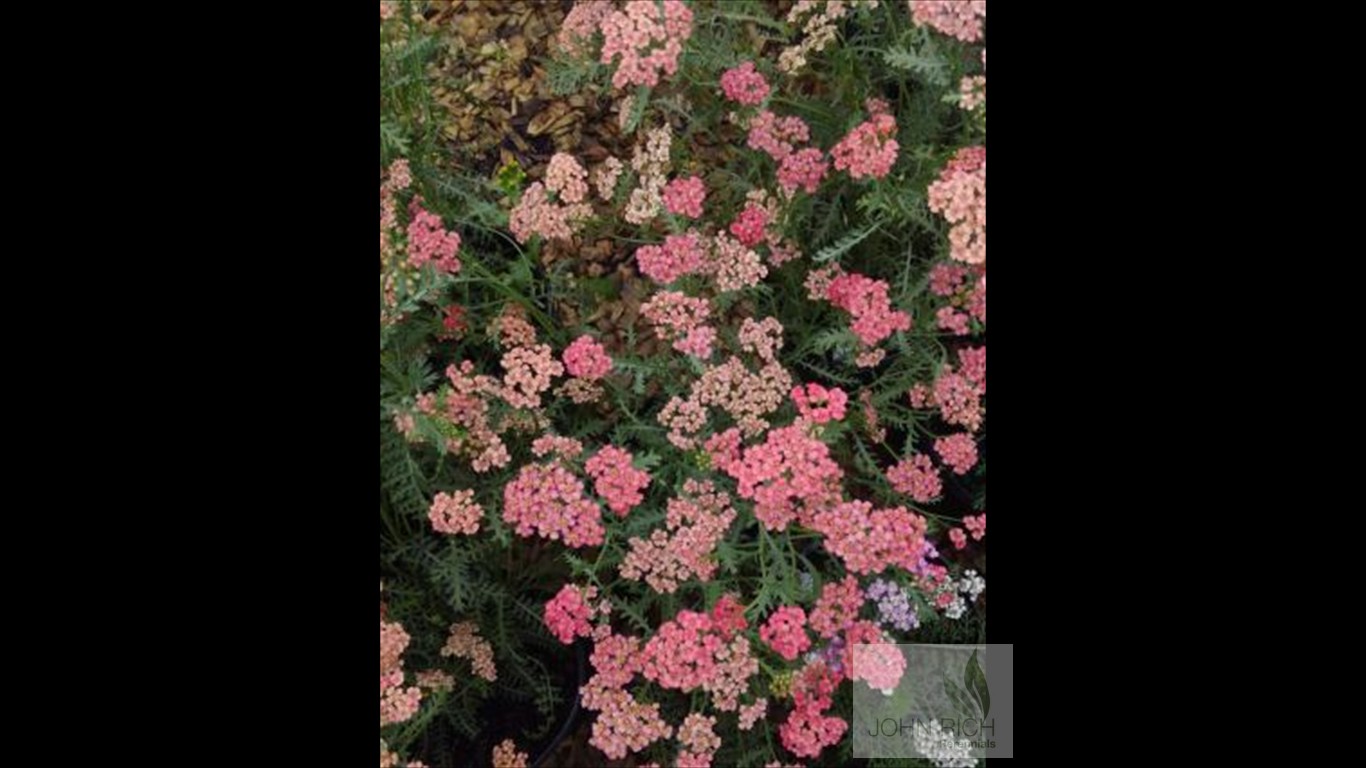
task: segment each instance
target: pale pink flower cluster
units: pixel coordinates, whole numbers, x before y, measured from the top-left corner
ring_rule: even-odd
[[[801,516],[806,520],[817,510],[838,501],[840,481],[843,475],[838,465],[831,459],[828,446],[808,435],[799,424],[770,431],[764,443],[746,448],[740,461],[732,465],[729,472],[738,482],[738,492],[743,498],[753,500],[755,517],[770,531],[785,529],[789,523]]]
[[[710,305],[706,299],[690,297],[678,291],[660,291],[641,306],[641,314],[660,331],[665,340],[671,340],[675,349],[705,360],[712,355],[711,343],[715,338],[715,330],[704,324],[710,315]]]
[[[522,536],[538,535],[553,540],[562,539],[568,547],[597,546],[603,542],[604,531],[598,506],[585,497],[583,483],[559,464],[528,464],[521,469],[517,477],[504,487],[504,521],[516,526],[516,532]]]
[[[557,194],[559,201],[572,204],[583,203],[588,196],[587,172],[573,155],[560,152],[551,157],[545,176],[545,188]]]
[[[783,326],[775,317],[766,317],[759,322],[750,317],[746,317],[742,321],[738,334],[738,339],[742,350],[755,354],[763,362],[776,362],[776,352],[783,347]]]
[[[464,435],[460,437],[447,436],[445,446],[449,451],[470,457],[473,470],[482,474],[491,468],[505,466],[510,458],[507,448],[488,422],[488,398],[500,392],[500,385],[490,376],[473,374],[473,363],[467,360],[447,367],[446,375],[451,385],[450,389],[439,393],[425,393],[417,397],[416,410],[426,416],[447,420]]]
[[[823,660],[816,660],[808,663],[795,677],[792,690],[794,706],[787,720],[779,729],[780,738],[785,748],[799,757],[816,757],[825,747],[837,743],[843,736],[849,724],[837,717],[824,715],[824,711],[833,705],[833,693],[840,680],[840,675],[831,670]]]
[[[907,0],[915,24],[929,26],[947,35],[969,43],[978,41],[982,33],[982,21],[986,15],[986,0]]]
[[[589,637],[592,633],[591,619],[597,611],[589,601],[596,598],[596,587],[581,588],[567,583],[558,594],[544,605],[544,623],[551,632],[562,643],[567,645],[572,643],[576,637]]]
[[[593,36],[600,28],[604,20],[615,11],[614,3],[609,0],[578,0],[563,20],[561,28],[556,38],[558,46],[572,56],[585,56],[588,52],[587,45]]]
[[[830,640],[853,625],[857,620],[859,610],[866,599],[854,576],[849,575],[839,582],[832,582],[825,584],[810,617],[809,626],[823,637]]]
[[[914,501],[924,504],[930,502],[942,494],[942,480],[929,455],[919,454],[896,464],[887,470],[887,478],[894,489],[901,493],[909,495]]]
[[[828,389],[817,383],[811,383],[794,388],[790,394],[802,418],[817,424],[842,420],[846,414],[847,394],[838,387]]]
[[[380,18],[382,21],[392,18],[396,12],[396,5],[395,0],[381,0],[380,5]]]
[[[450,634],[440,653],[441,657],[450,656],[469,659],[475,674],[490,682],[497,680],[497,675],[492,648],[488,641],[480,637],[478,627],[472,622],[457,622],[450,627]]]
[[[493,768],[528,768],[530,758],[529,754],[517,750],[516,745],[512,739],[506,739],[493,748],[492,761]]]
[[[480,505],[474,501],[474,490],[457,490],[450,494],[442,492],[436,494],[429,510],[429,518],[434,530],[444,533],[473,535],[478,532],[484,511]]]
[[[546,239],[571,239],[578,224],[591,215],[591,208],[585,203],[562,205],[550,199],[542,182],[533,182],[523,193],[517,205],[510,214],[508,227],[519,243],[525,243],[537,234]]]
[[[543,457],[549,454],[555,454],[565,460],[572,460],[582,453],[583,447],[581,442],[573,438],[550,434],[546,434],[534,440],[531,446],[532,453],[538,457]]]
[[[404,670],[401,656],[411,639],[400,623],[384,621],[381,617],[380,626],[380,726],[405,721],[415,714],[420,704],[421,690],[417,687],[403,688]]]
[[[805,629],[806,619],[805,611],[800,606],[783,606],[773,612],[760,630],[760,638],[783,658],[790,661],[795,659],[812,645]]]
[[[489,325],[489,335],[497,337],[500,346],[505,349],[514,347],[535,345],[537,339],[535,327],[520,314],[521,310],[512,304],[507,304],[499,315],[492,319]]]
[[[939,406],[943,419],[948,423],[964,427],[974,433],[981,427],[983,416],[981,400],[982,393],[977,384],[964,373],[956,372],[946,366],[935,382],[933,390],[933,401]]]
[[[789,199],[799,187],[809,194],[814,194],[829,168],[829,162],[825,159],[825,155],[819,148],[804,148],[786,155],[781,159],[777,173],[780,188]],[[893,161],[895,152],[893,148]]]
[[[677,765],[681,768],[686,765],[704,768],[711,765],[712,758],[721,745],[721,738],[715,734],[716,717],[698,712],[693,712],[688,715],[678,729],[677,739],[685,749],[679,753]]]
[[[919,563],[924,547],[925,519],[902,507],[875,510],[869,502],[856,500],[820,510],[816,513],[811,527],[825,536],[824,549],[843,560],[847,571],[857,574],[879,573],[891,566],[898,566],[909,571]]]
[[[954,335],[968,335],[971,330],[969,316],[965,313],[960,312],[951,306],[942,306],[936,312],[936,324],[939,329],[947,331]]]
[[[797,0],[785,20],[790,24],[795,24],[812,11],[818,11],[805,20],[802,29],[803,38],[799,44],[784,49],[779,55],[778,66],[781,71],[790,74],[805,66],[809,54],[822,51],[835,37],[837,32],[836,22],[847,14],[849,9],[861,5],[876,9],[879,0],[853,0],[849,2],[842,0]]]
[[[697,176],[673,179],[666,184],[662,192],[662,198],[665,208],[671,213],[695,219],[700,218],[703,214],[703,205],[706,195],[705,185],[701,178]]]
[[[564,366],[554,358],[551,346],[544,344],[517,347],[502,355],[501,363],[506,372],[503,379],[502,397],[512,406],[533,409],[541,407],[540,394],[550,388],[552,378],[564,374]]]
[[[620,57],[620,62],[612,80],[614,88],[624,88],[630,85],[656,86],[661,73],[675,74],[683,45],[691,37],[693,16],[691,10],[680,0],[663,0],[658,6],[655,0],[626,0],[624,8],[607,15],[600,23],[605,37],[600,59],[603,64],[611,64],[614,58]]]
[[[748,123],[747,147],[765,152],[776,162],[780,162],[795,150],[796,145],[806,143],[809,139],[809,128],[801,118],[794,116],[779,117],[772,112],[765,110],[755,115]]]
[[[451,691],[454,687],[454,677],[445,671],[437,669],[430,669],[417,672],[415,678],[418,685],[423,688],[432,691]]]
[[[829,285],[826,296],[834,305],[849,313],[853,319],[851,329],[863,346],[871,348],[898,331],[906,331],[912,326],[909,314],[891,308],[889,296],[889,285],[884,281],[872,279],[857,273],[847,273],[834,278]]]
[[[594,169],[593,176],[594,189],[603,201],[610,202],[614,197],[615,187],[624,167],[621,161],[615,157],[610,156]]]
[[[661,284],[671,283],[681,277],[702,270],[707,251],[703,246],[701,237],[695,230],[682,234],[668,235],[662,245],[646,245],[637,249],[635,256],[639,270],[642,274]]]
[[[804,282],[808,298],[812,300],[827,300],[830,287],[836,279],[845,274],[843,268],[837,263],[809,270]]]
[[[697,444],[693,436],[706,425],[708,414],[707,409],[694,399],[685,399],[675,396],[661,410],[657,417],[658,422],[670,429],[668,440],[679,449],[686,451],[693,450]]]
[[[871,644],[853,644],[852,664],[853,670],[852,678],[856,680],[865,680],[870,687],[887,695],[891,695],[901,680],[906,669],[906,660],[898,647],[894,644],[885,641]]]
[[[381,263],[387,265],[393,253],[392,232],[398,227],[397,204],[397,193],[407,189],[413,180],[407,159],[399,159],[392,162],[380,189],[380,249]]]
[[[638,177],[639,185],[631,193],[624,216],[629,223],[640,225],[652,220],[658,213],[662,205],[662,191],[665,185],[670,164],[669,156],[672,140],[671,127],[667,123],[647,133],[644,142],[637,142],[631,164]]]
[[[939,179],[929,185],[927,196],[928,206],[930,210],[943,216],[952,226],[949,234],[950,254],[954,259],[969,264],[984,264],[986,259],[986,147],[965,147],[957,152],[941,173]]]
[[[732,418],[747,436],[757,436],[769,427],[769,422],[764,417],[780,408],[792,384],[791,375],[777,362],[768,362],[756,372],[752,372],[736,357],[731,356],[721,365],[707,367],[691,387],[690,399],[701,406],[720,408]]]
[[[887,636],[878,631],[877,637],[859,638],[870,642],[856,642],[852,637],[848,643],[852,649],[850,664],[852,671],[850,678],[856,681],[864,681],[874,690],[880,690],[889,697],[902,680],[902,676],[906,670],[906,656],[902,655],[901,649],[887,641]]]
[[[692,578],[705,583],[714,575],[716,564],[711,557],[715,547],[728,531],[737,514],[731,507],[728,494],[716,491],[710,482],[701,483],[690,479],[685,483],[683,497],[669,499],[666,523],[667,531],[658,529],[652,532],[649,538],[632,537],[629,541],[630,550],[626,555],[620,568],[620,577],[644,581],[657,592],[672,593],[682,583]]]
[[[462,267],[457,255],[461,242],[459,234],[445,229],[440,218],[422,207],[420,199],[415,198],[410,204],[410,221],[407,231],[407,247],[408,263],[415,268],[420,268],[429,262],[434,263],[439,271],[450,274],[458,273]]]
[[[747,731],[751,729],[755,723],[766,716],[768,707],[768,698],[761,698],[752,704],[743,706],[739,709],[739,729]]]
[[[649,485],[650,477],[648,473],[632,466],[633,456],[628,452],[611,445],[602,447],[585,465],[585,470],[594,480],[594,491],[606,501],[609,508],[620,517],[624,517],[633,508],[643,502],[642,490]]]
[[[963,524],[968,530],[974,540],[980,540],[985,537],[986,527],[986,514],[983,513],[977,516],[968,516],[963,519]]]
[[[960,372],[977,387],[981,394],[985,395],[986,377],[986,347],[970,347],[959,350]]]
[[[563,352],[564,369],[572,376],[592,381],[599,380],[608,374],[612,367],[612,361],[601,344],[590,336],[584,335],[574,340]]]
[[[659,703],[641,704],[629,692],[619,688],[611,688],[599,692],[594,698],[595,707],[590,705],[586,696],[583,703],[586,708],[600,710],[594,723],[589,743],[604,753],[609,759],[619,760],[629,753],[639,752],[657,740],[669,738],[674,731],[659,715]]]
[[[972,110],[986,103],[986,77],[981,75],[963,77],[960,82],[960,106],[966,110]]]
[[[872,114],[868,120],[855,127],[831,149],[835,170],[847,170],[853,180],[867,177],[882,178],[889,173],[896,160],[899,146],[895,139],[896,125],[894,117],[887,112],[877,111]]]
[[[725,71],[720,78],[720,85],[725,96],[729,100],[743,105],[754,106],[760,104],[768,96],[770,88],[762,74],[756,71],[754,61],[745,61],[736,67]]]
[[[706,440],[703,447],[708,456],[710,466],[727,473],[731,473],[731,469],[741,458],[741,434],[739,428],[732,427],[714,435]]]
[[[705,270],[714,277],[718,291],[726,292],[755,287],[768,273],[767,267],[763,264],[758,253],[750,249],[723,232],[718,232],[715,238]]]
[[[934,442],[934,448],[946,465],[952,468],[956,474],[965,474],[977,463],[978,457],[976,445],[970,433],[962,432],[939,438]]]

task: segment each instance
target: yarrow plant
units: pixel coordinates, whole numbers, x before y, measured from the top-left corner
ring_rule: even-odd
[[[895,643],[985,641],[986,515],[985,3],[977,0],[798,0],[772,5],[650,0],[532,3],[510,16],[488,3],[463,3],[455,14],[409,1],[381,3],[381,768],[447,764],[451,751],[511,768],[547,753],[577,702],[579,762],[658,766],[831,765],[847,756],[852,693],[895,689],[906,669]],[[943,765],[965,760],[958,743],[932,725],[917,737]]]

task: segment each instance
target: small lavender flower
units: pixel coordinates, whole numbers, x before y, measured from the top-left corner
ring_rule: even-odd
[[[919,626],[919,621],[908,590],[888,580],[878,579],[866,589],[868,599],[876,601],[879,612],[879,619],[882,624],[891,626],[903,632],[908,632]]]
[[[813,588],[814,581],[812,574],[806,571],[801,571],[799,574],[799,581],[801,588],[804,592],[810,592]]]

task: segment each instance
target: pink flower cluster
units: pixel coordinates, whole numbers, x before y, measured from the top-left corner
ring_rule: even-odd
[[[562,539],[568,547],[597,546],[603,542],[604,532],[597,505],[584,497],[584,488],[582,482],[559,464],[529,464],[521,468],[518,476],[504,487],[504,521],[516,526],[516,532],[522,536],[538,535],[553,540]]]
[[[880,639],[870,644],[852,644],[852,678],[856,680],[865,680],[870,687],[887,695],[891,695],[903,677],[907,664],[904,656],[896,645],[886,642]]]
[[[497,675],[492,648],[488,641],[480,637],[478,627],[472,622],[460,622],[452,625],[447,640],[439,654],[444,657],[449,656],[469,659],[474,673],[484,679],[491,682],[497,680]]]
[[[849,724],[837,717],[823,715],[824,711],[833,705],[833,692],[840,679],[822,660],[810,662],[797,676],[793,686],[794,709],[779,730],[780,737],[784,747],[797,756],[814,758],[826,747],[837,743],[843,736]]]
[[[927,202],[930,210],[941,215],[952,225],[949,235],[951,258],[969,264],[984,264],[986,260],[986,147],[966,147],[959,150],[928,189]]]
[[[976,444],[970,433],[956,433],[951,435],[936,439],[934,446],[935,451],[939,454],[945,464],[951,467],[956,474],[966,474],[976,463],[978,459]]]
[[[516,745],[512,739],[506,739],[492,749],[492,762],[493,768],[528,768],[530,754],[517,750]]]
[[[703,768],[710,766],[712,758],[721,745],[721,739],[715,733],[716,717],[694,712],[688,715],[678,729],[677,739],[685,748],[678,756],[677,764],[680,768],[696,766]]]
[[[577,226],[592,215],[592,208],[586,201],[588,192],[587,172],[572,155],[558,153],[551,158],[544,182],[535,182],[525,189],[517,206],[510,212],[509,227],[519,243],[526,243],[534,234],[549,239],[569,240]],[[554,201],[550,197],[551,192],[557,195]]]
[[[746,61],[736,67],[725,71],[720,78],[720,85],[725,96],[729,100],[743,105],[754,106],[760,104],[768,96],[770,89],[763,75],[756,71],[753,61]]]
[[[981,427],[983,416],[981,400],[982,393],[978,384],[962,372],[955,372],[946,365],[944,370],[935,382],[933,390],[933,401],[938,404],[942,416],[947,423],[964,427],[974,433]]]
[[[557,44],[571,56],[582,56],[587,52],[586,45],[601,26],[603,21],[615,11],[614,3],[609,0],[577,0],[564,19],[556,39]]]
[[[942,481],[929,455],[919,454],[902,461],[887,470],[887,479],[896,491],[908,495],[915,501],[922,504],[930,502],[942,494]]]
[[[706,265],[706,271],[713,275],[718,291],[726,292],[755,287],[767,275],[768,269],[762,262],[759,254],[722,232],[715,236],[714,245]]]
[[[606,501],[609,508],[620,517],[624,517],[629,511],[643,501],[642,491],[650,482],[649,474],[632,466],[633,456],[628,452],[611,445],[602,447],[585,465],[585,470],[594,480],[594,491]]]
[[[598,710],[599,714],[594,722],[589,742],[612,760],[620,760],[629,752],[633,753],[644,749],[654,742],[672,736],[673,730],[659,715],[659,703],[642,704],[623,688],[607,688],[589,692],[589,686],[585,686],[585,692],[582,702],[585,708]]]
[[[811,513],[839,499],[839,484],[844,474],[830,457],[828,446],[806,434],[800,425],[770,430],[764,443],[746,448],[740,461],[730,467],[728,471],[738,482],[740,496],[754,501],[754,516],[770,531],[785,529],[788,524],[802,515],[809,518]]]
[[[968,530],[974,540],[980,540],[985,537],[986,527],[986,513],[975,516],[968,516],[963,519],[963,524]]]
[[[603,64],[611,64],[616,57],[620,57],[620,63],[612,79],[614,88],[624,88],[630,85],[656,86],[661,73],[675,74],[683,44],[691,37],[693,14],[681,0],[663,0],[658,6],[655,0],[626,0],[624,8],[609,15],[601,22],[604,38],[600,59]]]
[[[694,398],[685,399],[674,396],[663,407],[657,417],[659,423],[669,428],[668,440],[676,447],[685,451],[693,450],[697,443],[693,436],[705,426],[708,418],[708,410]]]
[[[896,125],[894,117],[886,112],[877,111],[869,119],[857,126],[831,149],[835,169],[848,171],[853,180],[867,177],[884,178],[896,161],[899,145],[895,139]]]
[[[478,532],[484,511],[480,505],[474,501],[474,490],[455,490],[452,494],[442,492],[435,495],[429,511],[429,518],[435,531],[444,533],[473,535]]]
[[[516,347],[503,355],[501,363],[506,372],[503,381],[502,396],[511,406],[534,409],[540,407],[540,394],[550,388],[552,378],[564,374],[564,366],[554,358],[550,345],[538,344],[537,345]]]
[[[947,35],[969,43],[978,41],[982,33],[982,21],[986,15],[986,0],[908,0],[914,24],[929,26]]]
[[[848,572],[859,574],[878,573],[893,565],[912,571],[920,561],[924,548],[925,519],[902,507],[875,509],[867,501],[851,501],[820,510],[815,514],[812,527],[825,536],[825,550],[842,559]]]
[[[739,698],[747,689],[749,680],[759,669],[758,660],[753,657],[748,640],[742,635],[737,635],[727,641],[708,614],[682,610],[670,621],[664,623],[653,638],[646,644],[642,657],[642,674],[665,688],[673,688],[686,692],[700,688],[710,693],[714,706],[723,711],[736,711],[739,707]]]
[[[747,316],[742,321],[738,334],[738,338],[742,350],[756,355],[761,361],[771,363],[776,361],[776,353],[783,347],[783,327],[780,321],[773,317],[765,317],[761,322]]]
[[[810,640],[805,631],[806,615],[804,610],[797,606],[784,606],[777,609],[760,629],[760,638],[783,658],[790,661],[795,659],[810,647]]]
[[[750,730],[756,722],[765,717],[768,707],[768,699],[762,698],[752,704],[741,707],[739,711],[739,722],[738,726],[740,730]]]
[[[558,594],[544,605],[544,622],[548,629],[564,644],[571,644],[576,637],[589,637],[592,633],[590,620],[596,612],[590,601],[596,597],[596,588],[591,586],[585,589],[567,583]]]
[[[744,615],[745,606],[741,604],[736,596],[728,593],[719,598],[712,608],[711,615],[714,629],[725,639],[730,639],[737,633],[748,628],[748,623]]]
[[[646,245],[637,249],[635,256],[639,270],[643,274],[661,284],[668,284],[683,276],[700,271],[703,267],[706,256],[706,250],[698,233],[690,231],[684,234],[668,235],[662,245]]]
[[[448,422],[460,436],[447,436],[445,447],[450,451],[469,456],[473,470],[482,473],[493,467],[504,467],[510,459],[506,446],[488,422],[488,398],[501,392],[498,382],[490,376],[473,374],[473,363],[469,360],[447,366],[446,375],[451,385],[449,389],[438,393],[425,393],[417,397],[416,408],[418,412],[428,417]]]
[[[800,118],[795,116],[780,117],[767,110],[757,114],[749,121],[748,128],[747,144],[749,148],[765,152],[776,162],[780,162],[795,150],[795,145],[806,143],[810,137],[808,125]]]
[[[802,188],[807,194],[814,194],[829,168],[829,162],[825,159],[825,155],[819,148],[804,148],[785,155],[780,161],[777,176],[780,187],[785,195],[790,198],[798,188]]]
[[[672,341],[674,349],[706,361],[712,354],[712,345],[716,336],[715,329],[704,324],[710,314],[710,305],[706,299],[690,297],[678,291],[660,291],[641,306],[641,314],[663,332],[665,338]]]
[[[699,688],[715,675],[715,656],[725,643],[713,629],[709,615],[687,610],[680,610],[674,619],[663,623],[643,649],[642,674],[662,687],[688,691]]]
[[[411,218],[407,231],[407,245],[408,263],[415,268],[420,268],[429,262],[434,263],[439,271],[451,274],[459,273],[462,264],[456,256],[462,241],[458,233],[445,230],[440,218],[423,208],[419,199],[415,198],[410,205],[410,214]]]
[[[770,218],[768,209],[760,204],[752,201],[747,203],[743,210],[729,226],[729,230],[741,244],[750,247],[757,245],[765,239],[765,230],[769,223]]]
[[[731,507],[728,494],[716,491],[711,483],[689,480],[684,485],[683,496],[669,499],[665,530],[654,530],[648,539],[633,537],[628,541],[630,550],[625,557],[619,571],[622,578],[645,581],[656,592],[673,593],[681,583],[694,578],[705,583],[711,579],[717,566],[711,557],[715,547],[728,531],[737,514]],[[726,614],[721,602],[717,603],[714,624],[728,637],[735,618]]]
[[[601,379],[612,369],[612,361],[601,344],[591,337],[585,335],[579,337],[566,347],[562,355],[565,369],[571,376],[592,381]]]
[[[691,387],[690,400],[701,406],[720,408],[736,422],[742,432],[751,437],[759,435],[770,426],[764,417],[780,407],[793,381],[788,373],[778,362],[768,362],[757,371],[752,371],[736,357],[731,356],[721,365],[707,367]]]
[[[909,314],[891,308],[889,296],[889,285],[884,281],[872,279],[857,273],[849,273],[837,276],[829,283],[826,296],[834,305],[849,313],[853,319],[851,329],[864,347],[871,348],[898,331],[906,331],[912,326]]]
[[[802,387],[797,387],[792,390],[792,398],[802,418],[817,424],[842,420],[846,414],[847,394],[838,387],[827,389],[818,383],[810,383]]]
[[[380,727],[407,720],[419,709],[422,691],[416,686],[403,688],[404,671],[401,657],[411,638],[399,622],[385,622],[381,617],[380,626]]]
[[[695,219],[702,217],[703,212],[703,204],[706,194],[705,186],[701,178],[696,176],[684,178],[676,178],[667,183],[662,192],[662,198],[666,209],[671,213]]]
[[[809,626],[822,637],[830,639],[852,626],[857,620],[858,612],[864,601],[865,597],[854,576],[850,575],[839,582],[833,582],[825,584],[810,617]]]
[[[566,460],[572,460],[582,453],[583,449],[582,443],[576,439],[550,434],[546,434],[533,441],[531,448],[534,455],[541,457],[551,454],[555,454]]]
[[[963,77],[960,82],[960,106],[966,110],[972,110],[986,103],[986,77],[981,75]]]
[[[967,543],[967,538],[962,528],[955,527],[950,529],[948,535],[956,549],[961,550],[965,548]]]

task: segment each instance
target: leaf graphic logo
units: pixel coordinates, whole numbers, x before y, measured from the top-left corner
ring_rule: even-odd
[[[975,649],[965,666],[963,674],[963,682],[961,686],[952,680],[945,678],[943,684],[945,693],[960,713],[967,717],[977,715],[977,719],[982,720],[989,714],[990,704],[990,695],[985,675],[977,659],[977,653]]]

